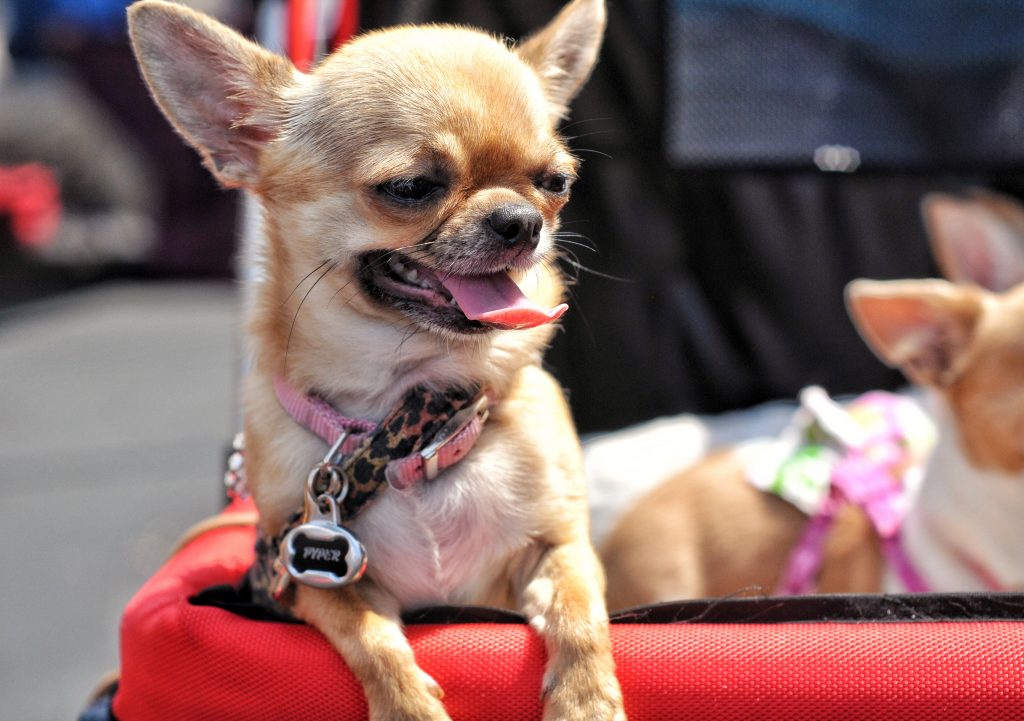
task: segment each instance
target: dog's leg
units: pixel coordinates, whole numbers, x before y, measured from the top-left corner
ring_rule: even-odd
[[[545,701],[544,721],[625,721],[621,693],[615,674],[608,628],[608,619],[603,594],[603,573],[590,543],[582,540],[564,545],[548,546],[531,555],[522,578],[520,606],[534,628],[546,641],[549,659],[543,686]]]
[[[338,651],[361,684],[366,695],[371,721],[451,721],[439,699],[443,693],[437,683],[418,667],[395,612],[384,610],[388,604],[371,592],[364,595],[351,588],[330,591],[298,586],[292,610],[295,615],[321,632]]]

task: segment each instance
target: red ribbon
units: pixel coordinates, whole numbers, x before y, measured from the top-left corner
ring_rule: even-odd
[[[318,22],[319,18],[318,7],[318,0],[289,0],[287,19],[287,52],[294,65],[302,72],[307,72],[317,59]],[[351,38],[358,31],[359,13],[359,0],[339,0],[336,24],[332,38],[332,49],[336,48]]]
[[[11,226],[16,239],[26,246],[45,246],[52,242],[56,235],[60,223],[62,210],[60,198],[60,187],[53,170],[37,162],[15,166],[0,166],[0,215],[6,214],[11,217]]]

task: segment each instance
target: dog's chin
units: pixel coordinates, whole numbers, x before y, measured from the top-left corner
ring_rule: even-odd
[[[358,258],[358,275],[363,292],[375,303],[396,310],[421,327],[437,332],[470,336],[476,336],[492,331],[495,327],[468,318],[442,283],[435,271],[401,253],[383,250],[365,252]]]

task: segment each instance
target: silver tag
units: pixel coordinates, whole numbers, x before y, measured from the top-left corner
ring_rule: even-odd
[[[284,565],[292,579],[305,585],[320,588],[338,588],[359,580],[365,571],[367,560],[365,549],[357,537],[340,523],[340,515],[337,502],[330,494],[323,494],[307,506],[307,518],[305,522],[288,532],[282,541],[280,553]]]

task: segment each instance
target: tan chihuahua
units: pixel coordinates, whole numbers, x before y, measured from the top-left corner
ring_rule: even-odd
[[[903,552],[933,591],[1021,590],[1024,584],[1024,426],[1024,210],[1015,201],[985,192],[965,199],[936,194],[926,198],[922,206],[934,253],[947,280],[855,281],[847,288],[848,309],[863,338],[883,361],[902,370],[909,380],[928,391],[939,439],[916,499],[903,523]],[[666,481],[628,510],[603,547],[611,609],[676,599],[722,596],[754,588],[767,591],[775,587],[807,520],[793,505],[748,483],[741,451],[723,451]],[[903,590],[883,561],[873,529],[860,511],[848,506],[837,520],[826,543],[817,587],[820,592],[866,592]]]
[[[546,719],[625,719],[610,648],[601,568],[590,545],[579,446],[561,390],[539,366],[565,291],[554,261],[554,234],[578,164],[554,129],[596,62],[605,23],[604,0],[574,0],[547,26],[516,47],[477,31],[450,26],[399,27],[358,36],[306,74],[218,23],[175,3],[145,0],[129,9],[131,37],[143,74],[162,110],[224,186],[243,188],[259,199],[264,227],[247,322],[253,365],[244,386],[247,483],[260,512],[262,540],[273,548],[274,599],[327,637],[363,685],[373,720],[447,719],[438,684],[418,668],[399,624],[401,611],[431,604],[489,604],[521,610],[548,645],[549,661],[543,688]],[[345,560],[334,582],[327,567],[308,570],[299,563],[337,562],[339,547]],[[346,426],[329,437],[320,432],[336,421]],[[318,547],[318,531],[331,537]]]

